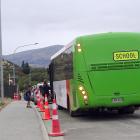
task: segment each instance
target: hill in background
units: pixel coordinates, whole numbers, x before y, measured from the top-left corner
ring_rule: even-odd
[[[33,67],[47,67],[50,62],[50,60],[51,56],[57,52],[57,51],[63,47],[63,45],[52,45],[54,46],[49,46],[44,48],[31,50],[27,51],[20,52],[13,55],[14,54],[10,55],[5,55],[4,58],[5,59],[10,61],[20,66],[21,66],[22,62],[22,61],[27,62]]]
[[[34,85],[35,85],[40,82],[43,82],[44,80],[48,80],[48,73],[46,68],[30,68],[30,74],[25,74],[19,66],[7,60],[4,60],[3,63],[3,73],[4,87],[4,91],[5,97],[9,97],[13,98],[13,93],[16,92],[17,88],[17,84],[19,88],[19,90],[23,90],[22,91],[26,89],[29,84]],[[14,69],[13,69],[15,66],[15,86],[14,83]]]

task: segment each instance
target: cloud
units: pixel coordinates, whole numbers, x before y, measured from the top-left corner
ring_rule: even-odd
[[[140,1],[138,0],[94,0],[50,0],[6,0],[2,0],[2,23],[3,45],[3,53],[8,54],[12,52],[16,46],[24,44],[29,43],[39,42],[41,44],[37,47],[43,47],[43,45],[65,44],[69,42],[77,36],[87,34],[91,34],[99,32],[122,31],[131,31],[140,32],[140,21],[139,17],[140,9],[139,11]],[[34,47],[32,45],[31,49]]]

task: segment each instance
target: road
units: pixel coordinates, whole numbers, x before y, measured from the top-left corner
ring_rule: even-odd
[[[67,111],[63,110],[59,110],[59,117],[61,124],[61,129],[66,132],[65,133],[64,140],[139,140],[140,138],[140,110],[135,112],[133,115],[119,115],[116,113],[104,113],[100,114],[83,116],[75,117],[70,117]]]

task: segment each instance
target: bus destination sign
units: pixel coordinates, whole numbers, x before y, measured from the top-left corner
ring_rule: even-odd
[[[115,52],[113,56],[113,57],[115,61],[128,60],[137,60],[139,58],[139,54],[138,51],[126,51],[122,52]]]

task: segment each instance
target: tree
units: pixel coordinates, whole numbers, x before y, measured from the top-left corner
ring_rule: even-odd
[[[22,61],[21,70],[22,68],[23,73],[28,74],[30,73],[30,68],[28,62],[24,63],[26,62]]]

